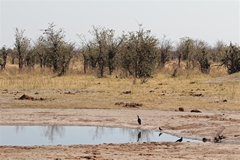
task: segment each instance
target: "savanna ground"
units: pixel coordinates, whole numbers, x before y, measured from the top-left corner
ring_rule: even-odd
[[[10,75],[7,71],[0,74],[1,125],[86,125],[139,128],[157,131],[160,126],[164,132],[173,134],[180,137],[197,139],[201,140],[206,137],[210,142],[195,143],[185,142],[180,143],[172,142],[155,142],[137,143],[117,144],[54,146],[30,146],[26,147],[10,146],[0,146],[0,159],[240,159],[240,86],[239,82],[240,78],[240,74],[234,74],[230,76],[223,74],[212,74],[208,75],[184,73],[173,78],[170,74],[164,73],[158,74],[154,74],[153,78],[148,79],[147,83],[141,84],[139,79],[135,80],[132,78],[120,78],[115,75],[104,78],[97,78],[91,75],[81,75],[71,74],[60,77],[55,77],[37,73],[33,71],[19,74],[12,72]],[[214,137],[219,134],[227,137],[220,143],[214,143]],[[142,118],[142,126],[137,125],[137,114]],[[18,99],[25,94],[28,99]],[[202,112],[191,112],[191,110],[198,110]],[[185,111],[178,111],[181,106]]]

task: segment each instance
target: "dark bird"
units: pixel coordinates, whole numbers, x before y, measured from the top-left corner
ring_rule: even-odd
[[[204,142],[207,142],[207,138],[202,138],[203,143]]]
[[[159,126],[159,130],[162,131],[162,130]]]
[[[175,142],[182,142],[183,138],[182,137]]]
[[[204,137],[205,138],[202,138],[203,143],[204,142],[211,141],[211,139],[208,139]]]
[[[226,138],[222,135],[217,135],[219,136],[214,137],[214,142],[217,143],[221,143],[221,140]]]
[[[141,120],[137,114],[138,120],[139,125],[141,125]]]
[[[221,142],[219,138],[220,137],[214,137],[214,142],[216,143],[220,143]]]

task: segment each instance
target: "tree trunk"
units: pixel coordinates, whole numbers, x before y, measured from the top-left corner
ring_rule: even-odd
[[[21,70],[23,67],[23,56],[21,51],[20,44],[18,47],[19,61],[19,69]]]

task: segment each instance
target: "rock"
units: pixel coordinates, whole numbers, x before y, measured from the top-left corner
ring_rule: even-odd
[[[129,91],[126,91],[121,93],[125,94],[131,94],[133,92]]]
[[[197,109],[193,109],[195,110],[191,110],[191,112],[201,113],[201,111]]]
[[[202,93],[198,93],[190,92],[190,96],[199,97],[204,95]]]
[[[115,105],[124,105],[124,102],[116,102]]]
[[[34,100],[34,98],[30,96],[24,94],[18,99],[23,100]]]
[[[180,111],[184,112],[184,108],[183,107],[179,107],[179,111]]]
[[[131,102],[133,103],[127,103],[122,107],[131,107],[132,108],[141,107],[143,105],[140,103],[135,103]]]

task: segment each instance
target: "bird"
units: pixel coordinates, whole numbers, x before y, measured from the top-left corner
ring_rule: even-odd
[[[220,137],[214,137],[214,142],[216,143],[220,143],[222,141],[218,138]]]
[[[211,139],[208,139],[204,137],[205,138],[202,138],[203,143],[204,142],[211,141]]]
[[[138,120],[138,124],[141,125],[141,120],[137,114]]]
[[[182,137],[175,142],[182,142],[183,138]]]
[[[222,135],[219,135],[215,137],[214,140],[215,143],[221,143],[222,140],[226,138]]]
[[[220,135],[218,136],[219,140],[225,139],[226,138],[222,135]]]
[[[163,134],[160,132],[159,135],[159,137]]]
[[[162,130],[159,126],[159,130],[162,131]]]

